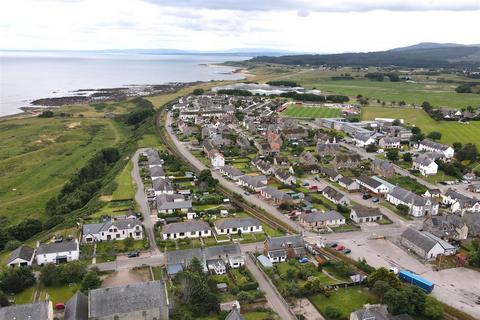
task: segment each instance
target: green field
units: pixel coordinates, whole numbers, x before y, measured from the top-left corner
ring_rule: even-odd
[[[117,184],[117,189],[113,192],[112,197],[113,200],[133,199],[135,194],[135,188],[132,180],[131,173],[133,166],[132,161],[129,161],[128,163],[122,171],[119,176],[116,177],[115,181]]]
[[[0,122],[0,203],[2,203],[0,210],[0,218],[5,226],[20,222],[27,217],[36,218],[42,218],[46,201],[57,193],[72,174],[82,167],[93,154],[103,148],[117,144],[122,139],[122,131],[116,126],[112,120],[98,118],[94,119],[80,118],[30,118],[26,119],[8,120]]]
[[[480,148],[480,121],[473,121],[468,124],[463,124],[453,121],[438,121],[434,120],[426,113],[422,109],[402,108],[365,107],[362,110],[362,120],[372,120],[378,117],[382,117],[404,119],[406,124],[415,125],[421,128],[423,132],[428,133],[432,131],[437,131],[442,133],[442,137],[440,142],[451,145],[455,142],[467,143],[469,142],[477,144]]]
[[[392,101],[405,101],[406,103],[419,105],[424,101],[428,101],[434,106],[446,106],[456,108],[464,108],[469,105],[474,106],[480,105],[480,94],[464,94],[456,93],[455,88],[459,85],[455,83],[434,82],[435,77],[429,78],[422,76],[412,76],[416,82],[410,83],[405,82],[375,81],[369,80],[364,78],[363,73],[359,72],[341,70],[341,73],[348,72],[356,79],[352,80],[346,80],[332,81],[331,77],[340,74],[330,71],[310,70],[304,72],[298,73],[292,76],[282,78],[295,81],[308,89],[315,88],[320,90],[325,93],[349,95],[353,100],[359,94],[369,98],[372,102],[380,99],[388,104]],[[442,75],[436,78],[446,78],[451,75]],[[455,80],[465,80],[462,78],[454,77]]]
[[[318,106],[319,107],[306,107],[291,105],[279,115],[288,117],[311,118],[334,118],[340,116],[341,110],[337,108],[330,108]]]

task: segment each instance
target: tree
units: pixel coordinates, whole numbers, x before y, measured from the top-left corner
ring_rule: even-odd
[[[9,301],[8,297],[4,292],[0,291],[0,308],[3,307],[8,306],[10,304]]]
[[[434,298],[427,295],[424,306],[423,315],[429,319],[434,320],[444,319],[443,318],[443,314],[444,312],[442,304]]]
[[[411,130],[412,134],[417,135],[415,134],[419,134],[421,133],[421,129],[419,127],[415,126],[411,128]]]
[[[20,241],[16,240],[9,240],[5,245],[5,250],[10,251],[12,251],[18,248],[22,243]]]
[[[17,268],[8,268],[0,274],[0,288],[3,292],[12,293],[18,293],[31,286],[36,283],[35,277],[33,273],[30,268],[26,267],[19,267]]]
[[[366,151],[372,153],[377,151],[378,149],[378,147],[374,144],[373,143],[366,146]]]
[[[383,281],[389,284],[392,288],[396,289],[400,288],[402,284],[398,277],[396,275],[385,268],[381,267],[383,268],[379,268],[373,272],[368,276],[367,281],[368,286],[372,288],[378,280],[379,281]]]
[[[48,110],[44,111],[37,117],[42,118],[50,118],[54,116],[54,114],[51,110]]]
[[[59,273],[56,265],[52,264],[46,264],[46,265],[42,267],[40,271],[40,275],[39,279],[41,283],[45,286],[53,286],[59,283]]]
[[[328,319],[340,319],[342,315],[341,314],[340,310],[332,306],[327,306],[325,309],[325,315],[326,315]]]
[[[92,289],[95,289],[100,287],[102,283],[101,279],[100,278],[95,271],[90,271],[86,273],[81,282],[81,285],[80,290],[85,293]]]
[[[470,160],[471,162],[476,161],[478,155],[478,151],[476,145],[472,143],[468,143],[462,147],[460,150],[456,152],[456,157],[458,161]]]
[[[431,132],[426,136],[429,138],[433,140],[440,140],[442,136],[441,132],[433,131]]]
[[[392,290],[392,288],[388,282],[381,280],[377,280],[379,281],[376,281],[372,288],[372,292],[380,299],[380,302],[383,302],[384,297],[387,292],[391,290]]]
[[[417,315],[422,314],[423,312],[426,298],[426,294],[423,290],[416,286],[405,286],[402,290],[404,295],[406,295],[409,301],[409,305],[411,306],[412,310],[412,314]]]
[[[385,294],[384,298],[384,302],[387,304],[389,312],[395,315],[407,313],[408,314],[412,314],[413,306],[409,304],[409,300],[407,295],[401,290],[392,289]]]
[[[407,215],[409,212],[409,207],[403,204],[398,204],[396,207],[400,214],[405,215]]]
[[[200,95],[204,94],[204,89],[200,88],[197,88],[193,90],[193,94],[196,95]]]
[[[387,159],[393,162],[399,160],[399,153],[397,149],[389,149],[386,155]]]
[[[412,162],[412,157],[411,153],[407,152],[403,154],[402,157],[403,161],[408,162]]]
[[[453,148],[455,152],[458,152],[461,148],[462,150],[462,143],[460,142],[454,142],[452,145]]]
[[[134,239],[132,237],[128,237],[124,239],[123,242],[125,249],[129,250],[129,249],[133,247],[134,243]]]
[[[42,231],[42,223],[40,220],[34,219],[27,219],[19,224],[11,227],[9,230],[9,234],[14,238],[20,241],[24,241],[28,239],[34,235]]]
[[[401,125],[401,121],[399,119],[395,119],[392,123],[392,125],[396,126],[400,126]]]

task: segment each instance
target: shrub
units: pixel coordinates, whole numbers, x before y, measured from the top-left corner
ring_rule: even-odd
[[[325,315],[330,319],[340,319],[341,315],[341,312],[336,308],[331,306],[327,306],[325,309]]]
[[[8,268],[0,274],[0,288],[3,292],[12,293],[18,293],[31,286],[36,283],[35,277],[33,273],[30,268],[24,267],[20,267],[18,268]]]

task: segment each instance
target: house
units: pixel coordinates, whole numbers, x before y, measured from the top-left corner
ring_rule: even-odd
[[[472,199],[460,193],[453,189],[449,188],[441,197],[442,197],[442,203],[445,205],[451,205],[459,200],[461,200],[468,201]]]
[[[350,314],[350,320],[414,320],[411,316],[407,314],[393,315],[388,312],[387,305],[371,305],[367,304],[361,309],[354,311]]]
[[[264,255],[268,257],[272,263],[284,262],[288,258],[294,258],[302,256],[306,253],[304,243],[303,237],[300,235],[286,235],[288,236],[274,237],[268,237],[264,242]]]
[[[304,151],[300,154],[298,162],[301,164],[299,165],[314,165],[318,164],[318,161],[313,154],[307,151]]]
[[[73,261],[79,259],[79,245],[77,240],[72,241],[67,241],[51,243],[42,244],[38,246],[36,256],[38,266],[50,263],[63,263]]]
[[[214,226],[216,233],[220,235],[223,234],[239,234],[261,232],[264,230],[261,224],[258,220],[254,218],[249,217],[247,218],[232,218],[220,219],[214,222]]]
[[[323,168],[322,171],[323,175],[333,182],[337,182],[342,176],[336,169],[330,168]]]
[[[161,232],[163,240],[173,239],[196,238],[204,237],[208,237],[212,236],[211,230],[209,224],[206,222],[198,220],[187,220],[189,221],[182,222],[172,223],[164,225]]]
[[[450,241],[454,240],[458,241],[467,239],[468,235],[468,227],[461,217],[456,215],[448,215],[446,216],[429,216],[424,220],[423,225],[423,229],[442,239],[446,241]]]
[[[287,193],[274,188],[269,187],[265,187],[260,190],[260,195],[266,199],[272,201],[276,204],[289,203],[293,202],[293,200],[291,196]]]
[[[64,320],[88,320],[88,296],[81,292],[82,291],[77,291],[66,303],[65,305]]]
[[[186,213],[192,209],[192,200],[185,200],[184,196],[180,194],[164,194],[156,196],[155,200],[158,213],[167,214],[174,213],[178,211]]]
[[[146,319],[169,320],[169,302],[166,285],[164,281],[146,281],[148,282],[135,283],[122,286],[90,290],[88,298],[88,313],[89,319],[102,320],[129,319]]]
[[[5,320],[53,320],[54,318],[53,305],[51,301],[44,301],[42,302],[38,302],[27,304],[22,304],[0,307],[0,319]]]
[[[153,149],[147,149],[145,153],[146,153],[148,165],[150,169],[151,168],[157,166],[162,166],[163,162],[163,161],[160,157],[158,151],[157,151]]]
[[[455,254],[457,249],[453,246],[447,242],[439,238],[428,232],[419,231],[413,228],[409,227],[400,235],[400,242],[403,246],[412,251],[423,259],[430,260],[436,259],[437,255],[450,255]]]
[[[35,249],[32,248],[24,245],[21,245],[13,251],[12,252],[9,257],[7,261],[7,265],[11,267],[18,266],[30,266],[32,265],[35,254]]]
[[[330,156],[334,156],[340,153],[341,149],[339,144],[335,143],[317,143],[316,147],[316,151],[319,156],[321,157]]]
[[[379,141],[378,145],[379,145],[380,148],[385,149],[400,149],[401,145],[401,141],[400,138],[396,137],[382,137]]]
[[[333,210],[325,212],[319,212],[317,211],[309,213],[303,213],[300,217],[300,222],[306,227],[313,229],[321,229],[332,226],[336,226],[345,225],[346,221],[345,217],[336,211]]]
[[[289,161],[288,157],[278,156],[279,155],[275,156],[273,161],[275,165],[280,166],[287,166],[289,165]]]
[[[384,160],[376,158],[372,160],[371,165],[371,169],[373,173],[381,176],[386,178],[390,178],[394,176],[395,174],[395,168],[394,164],[389,161]]]
[[[263,174],[266,175],[270,175],[274,173],[274,168],[268,162],[263,160],[259,158],[256,158],[252,160],[252,164]]]
[[[306,129],[302,128],[294,128],[290,129],[282,130],[282,134],[285,139],[288,140],[299,140],[308,137],[308,132]]]
[[[230,312],[225,319],[226,320],[245,320],[245,318],[241,315],[239,310],[237,308],[233,308]]]
[[[158,179],[160,178],[164,179],[166,178],[164,169],[160,166],[152,166],[154,167],[149,167],[150,176],[152,180]]]
[[[167,272],[170,277],[175,276],[179,272],[188,267],[193,259],[195,258],[199,260],[203,267],[204,273],[208,272],[208,270],[204,258],[203,252],[201,248],[192,248],[194,249],[175,250],[166,252],[166,256]]]
[[[472,183],[467,187],[468,191],[476,193],[480,193],[480,183]]]
[[[292,185],[296,183],[296,179],[295,176],[291,175],[289,171],[278,169],[276,171],[275,169],[274,175],[279,181],[286,185]]]
[[[244,173],[237,169],[229,166],[226,166],[218,168],[221,174],[235,181],[238,181],[239,178],[244,175]]]
[[[435,160],[425,155],[421,155],[413,159],[412,168],[414,170],[418,170],[424,176],[437,174],[438,169],[438,165],[436,164]]]
[[[450,205],[451,210],[453,213],[457,213],[461,215],[465,213],[480,212],[480,203],[478,199],[469,197],[462,194],[452,189],[448,189],[442,196],[442,203],[446,205]]]
[[[135,240],[143,240],[143,230],[140,221],[132,219],[118,219],[116,220],[109,220],[103,223],[85,224],[82,228],[82,242],[85,243],[99,242],[113,240],[123,240],[127,238],[132,238]]]
[[[373,133],[368,132],[368,133],[359,132],[354,135],[353,140],[356,146],[364,148],[365,147],[371,144],[376,144],[377,142],[375,138],[374,137]]]
[[[223,311],[230,312],[233,310],[240,310],[240,304],[238,300],[234,300],[225,302],[219,304],[220,311]]]
[[[401,126],[397,126],[391,125],[393,126],[384,126],[383,129],[389,136],[400,138],[401,142],[408,142],[413,134],[412,134],[411,130]]]
[[[419,151],[435,152],[442,153],[445,158],[448,159],[453,158],[454,154],[454,150],[452,147],[445,145],[426,139],[425,139],[420,142],[418,147]]]
[[[253,176],[249,175],[240,176],[237,183],[253,191],[258,192],[267,185],[267,177],[263,175],[259,175]]]
[[[333,162],[333,166],[337,169],[347,169],[354,168],[358,167],[361,163],[361,157],[360,155],[355,153],[350,153],[352,154],[337,154],[334,158]]]
[[[161,178],[159,178],[152,181],[152,188],[154,189],[155,195],[172,194],[174,193],[174,190],[169,179]]]
[[[355,204],[352,208],[350,213],[350,217],[354,222],[358,223],[373,222],[380,221],[383,217],[383,216],[379,208],[375,207],[367,207],[359,204]]]
[[[357,181],[349,177],[343,177],[338,180],[339,185],[348,190],[349,191],[355,191],[359,189],[360,187]]]
[[[347,198],[344,194],[329,186],[326,186],[321,192],[323,196],[335,204],[338,204],[346,206],[350,204],[350,199]]]
[[[211,162],[211,165],[215,168],[217,168],[225,166],[225,159],[222,153],[221,153],[217,151],[217,152],[212,153],[209,157]]]
[[[361,187],[374,194],[379,195],[384,195],[390,192],[390,188],[388,184],[383,183],[378,180],[371,177],[365,176],[363,175],[359,177],[356,180],[360,187]]]
[[[476,212],[478,213],[473,213],[466,215],[463,216],[462,219],[466,224],[468,228],[468,235],[471,237],[480,237],[480,213]]]
[[[428,198],[440,198],[441,196],[441,190],[439,189],[427,189],[424,194],[423,196],[427,197]]]
[[[269,145],[270,149],[276,153],[279,153],[283,142],[279,134],[276,133],[272,131],[268,131],[266,134],[267,141]]]
[[[410,191],[404,189],[400,187],[396,187],[387,195],[386,200],[397,207],[400,204],[407,206],[409,210],[408,214],[417,217],[422,217],[428,215],[438,215],[438,203],[432,198],[428,198],[422,197]]]
[[[212,246],[204,248],[204,254],[206,262],[208,269],[211,273],[218,274],[224,274],[228,268],[238,268],[242,267],[245,263],[245,259],[241,251],[239,243],[230,244],[219,246]]]

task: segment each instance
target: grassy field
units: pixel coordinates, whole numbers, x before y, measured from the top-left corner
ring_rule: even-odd
[[[440,142],[451,145],[455,142],[467,143],[469,142],[477,144],[480,148],[480,140],[477,138],[480,137],[480,121],[473,121],[468,124],[463,124],[453,121],[435,121],[425,113],[422,109],[402,108],[366,107],[362,109],[362,120],[372,120],[377,117],[383,117],[404,119],[407,124],[415,125],[421,128],[423,132],[428,133],[432,131],[438,131],[442,133],[442,137]]]
[[[4,224],[10,225],[22,221],[26,217],[43,218],[45,202],[58,192],[71,175],[84,165],[87,160],[96,152],[103,148],[117,144],[122,139],[122,130],[115,125],[112,120],[104,119],[70,118],[29,118],[27,119],[10,120],[0,122],[0,204],[1,202],[0,217]]]
[[[279,115],[288,117],[311,118],[334,118],[340,116],[340,109],[336,108],[330,108],[318,106],[319,107],[304,107],[295,105],[291,105]]]
[[[434,106],[445,106],[457,108],[463,108],[469,105],[476,106],[480,105],[480,95],[476,94],[464,94],[456,93],[455,89],[459,84],[437,82],[422,76],[412,77],[417,82],[410,83],[404,82],[376,81],[368,80],[363,77],[363,73],[341,70],[342,73],[346,72],[350,72],[353,77],[359,77],[352,80],[348,80],[332,81],[331,77],[339,74],[332,71],[309,70],[285,78],[295,81],[308,89],[315,88],[327,93],[348,95],[353,98],[360,94],[373,100],[379,99],[388,103],[392,101],[405,101],[406,103],[419,105],[424,101],[428,101]],[[457,81],[462,79],[455,78]]]
[[[113,200],[128,199],[133,199],[135,194],[135,188],[132,180],[131,173],[133,166],[132,161],[129,161],[121,173],[115,180],[117,184],[117,189],[113,192],[112,197]]]

